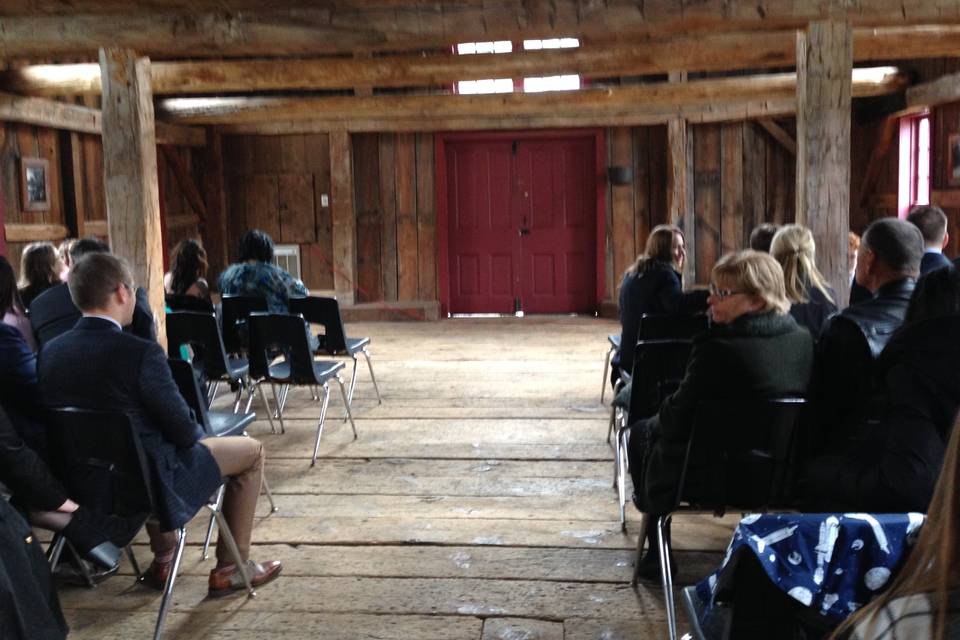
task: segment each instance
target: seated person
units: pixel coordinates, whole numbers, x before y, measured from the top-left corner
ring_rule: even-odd
[[[210,301],[210,296],[209,286],[205,278],[208,266],[207,255],[202,245],[193,239],[185,239],[178,244],[171,260],[171,270],[164,276],[164,287],[167,294],[183,296],[190,296]]]
[[[644,314],[666,314],[695,313],[705,308],[705,292],[683,293],[681,272],[686,255],[683,232],[673,225],[659,225],[652,230],[648,238],[645,251],[627,271],[620,286],[619,313],[622,327],[621,338],[621,348],[612,360],[611,381],[614,385],[621,376],[621,371],[632,372],[634,353],[632,346],[637,343],[641,319]]]
[[[29,306],[31,324],[41,347],[57,336],[73,327],[82,314],[72,301],[66,281],[53,287],[39,296]],[[145,290],[139,287],[136,292],[136,306],[133,321],[124,331],[148,340],[156,340],[156,330],[153,313],[149,306]],[[94,238],[85,238],[75,242],[70,250],[71,260],[73,264],[88,253],[99,252],[104,253],[109,252],[109,247],[104,243]]]
[[[809,330],[814,340],[818,339],[823,325],[827,318],[838,310],[834,302],[836,295],[828,285],[816,265],[815,241],[811,230],[801,225],[791,224],[781,228],[774,237],[771,245],[770,254],[783,266],[787,296],[791,303],[790,314],[801,325]]]
[[[79,259],[70,271],[69,284],[71,298],[84,315],[74,328],[43,348],[39,361],[39,380],[45,402],[52,407],[75,406],[89,409],[119,411],[133,414],[155,487],[154,501],[158,523],[148,523],[147,527],[155,557],[143,580],[149,585],[161,589],[169,575],[177,542],[177,529],[187,523],[227,478],[223,511],[254,585],[259,586],[277,577],[282,567],[279,562],[256,563],[248,559],[255,506],[261,489],[264,454],[260,441],[245,437],[205,438],[172,378],[163,349],[156,343],[122,332],[121,328],[132,321],[136,304],[132,276],[126,263],[111,254],[94,252]],[[217,545],[217,567],[210,572],[209,595],[216,598],[245,587],[222,534]]]
[[[21,257],[20,280],[20,296],[25,306],[29,306],[36,297],[50,288],[60,283],[60,276],[63,266],[59,259],[56,249],[51,242],[42,241],[29,244],[24,250]]]
[[[926,512],[960,402],[960,272],[953,269],[939,269],[920,279],[909,306],[904,323],[887,345],[877,361],[876,366],[883,404],[878,423],[864,430],[863,438],[855,441],[848,450],[825,456],[810,463],[807,476],[808,509],[816,511]]]
[[[772,241],[779,229],[778,225],[771,223],[762,223],[754,228],[751,232],[749,238],[749,245],[752,250],[769,253]]]
[[[916,544],[889,589],[852,615],[839,627],[833,637],[856,640],[937,639],[956,638],[960,625],[960,531],[957,524],[960,511],[960,429],[954,424],[947,446],[942,469],[936,482],[926,521],[920,531]]]
[[[811,384],[812,422],[819,431],[811,437],[814,449],[844,449],[857,425],[875,410],[872,398],[876,392],[873,382],[875,360],[903,320],[918,274],[923,247],[922,235],[913,224],[894,218],[882,218],[872,223],[864,233],[858,254],[856,280],[874,294],[872,299],[847,308],[825,321],[817,346],[814,376]]]
[[[0,321],[17,329],[27,343],[31,351],[37,351],[37,346],[29,320],[25,314],[26,307],[22,303],[16,284],[16,280],[12,266],[4,256],[0,256]]]
[[[18,329],[4,322],[0,322],[0,401],[17,430],[32,448],[40,452],[45,451],[45,436],[43,430],[42,402],[38,385],[36,371],[37,361],[36,356]]]
[[[257,229],[253,229],[246,232],[241,238],[239,248],[239,262],[229,266],[220,276],[219,288],[222,295],[240,295],[259,296],[266,299],[269,311],[275,313],[288,313],[288,301],[290,297],[307,297],[309,292],[302,282],[272,263],[274,248],[273,242],[269,235]]]
[[[910,210],[906,220],[917,227],[920,231],[924,242],[924,251],[920,266],[920,276],[924,275],[936,269],[952,266],[952,262],[941,252],[950,240],[947,231],[947,217],[941,208],[935,205],[915,205]]]
[[[806,393],[813,357],[813,341],[808,331],[800,327],[788,313],[789,307],[781,267],[769,254],[749,250],[726,255],[713,267],[709,311],[712,322],[710,330],[694,339],[685,375],[677,391],[666,399],[655,417],[631,424],[628,445],[628,456],[636,504],[653,519],[674,508],[681,470],[698,405],[702,403],[720,403],[733,406],[762,398]],[[649,545],[639,575],[646,578],[657,577],[659,568],[654,526],[647,528]],[[719,424],[715,427],[725,433],[735,434],[738,424]],[[688,487],[706,481],[688,472]]]

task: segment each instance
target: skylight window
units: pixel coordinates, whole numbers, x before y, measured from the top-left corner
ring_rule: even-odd
[[[524,92],[540,92],[566,90],[578,90],[581,86],[580,76],[576,74],[566,74],[553,76],[524,78],[522,85]],[[491,79],[457,81],[456,92],[462,94],[476,94],[509,93],[514,91],[514,81],[510,78],[497,78]],[[456,48],[457,53],[463,55],[509,53],[513,53],[513,43],[510,41],[460,42]],[[579,40],[575,38],[552,38],[548,39],[523,40],[523,50],[543,50],[573,48],[579,47]]]

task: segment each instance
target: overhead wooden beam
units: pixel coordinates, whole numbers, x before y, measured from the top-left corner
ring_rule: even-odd
[[[448,55],[397,55],[344,57],[163,62],[152,62],[151,69],[154,95],[192,95],[288,90],[329,90],[368,87],[445,86],[460,80],[506,77],[542,76],[574,72],[588,78],[661,74],[671,70],[712,71],[791,67],[795,65],[795,35],[792,30],[754,33],[719,34],[622,44],[585,44],[582,48],[515,52],[511,54]],[[854,61],[861,62],[890,59],[893,50],[898,60],[915,58],[960,56],[960,26],[889,27],[854,31]],[[91,63],[55,65],[30,65],[0,72],[0,88],[11,93],[46,96],[100,94],[99,65]]]
[[[154,313],[159,343],[166,345],[164,308],[163,263],[163,244],[161,226],[153,100],[150,90],[149,60],[125,49],[109,48],[100,52],[103,83],[103,158],[105,191],[110,243],[113,252],[127,259],[132,269],[136,283],[146,289],[149,304]]]
[[[818,265],[841,302],[848,299],[849,284],[848,261],[850,163],[852,34],[849,23],[832,20],[811,23],[808,28],[797,35],[797,99],[796,220],[812,230],[818,250]]]
[[[206,132],[201,128],[191,127],[156,121],[156,136],[157,144],[163,145],[191,147],[204,147],[206,144]]]
[[[797,150],[797,146],[796,142],[790,134],[781,127],[773,120],[769,118],[761,118],[756,121],[765,130],[787,150],[792,155],[796,156]]]
[[[69,230],[63,225],[57,224],[36,224],[14,223],[7,223],[4,225],[7,242],[61,241],[69,235]]]
[[[722,109],[728,103],[773,102],[794,97],[796,90],[796,74],[786,73],[680,83],[656,83],[575,91],[527,94],[459,95],[427,95],[309,98],[181,98],[161,100],[157,108],[167,121],[188,124],[236,124],[305,119],[324,120],[401,119],[410,118],[433,119],[494,116],[504,118],[541,115],[560,112],[609,117],[631,114],[650,123],[667,121],[686,108],[699,112]],[[855,96],[880,95],[897,91],[905,87],[905,78],[896,74],[878,78],[856,78],[852,84]]]
[[[106,44],[133,48],[152,57],[202,57],[341,53],[365,50],[384,51],[420,50],[446,47],[458,42],[578,36],[584,40],[629,42],[672,35],[744,31],[801,29],[810,21],[828,18],[849,20],[854,26],[869,27],[960,23],[960,0],[919,1],[881,0],[853,3],[846,0],[765,0],[758,8],[757,3],[732,3],[728,0],[702,0],[693,5],[667,0],[610,0],[600,3],[585,3],[581,0],[496,0],[484,2],[365,2],[361,0],[343,0],[314,8],[252,8],[236,13],[220,7],[187,11],[122,11],[114,13],[83,13],[82,5],[69,15],[22,15],[0,18],[0,50],[6,58],[87,54]]]
[[[960,73],[952,73],[930,81],[910,87],[906,92],[907,109],[926,108],[960,100]]]

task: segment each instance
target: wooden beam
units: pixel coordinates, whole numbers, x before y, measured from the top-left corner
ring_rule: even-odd
[[[6,223],[4,227],[7,242],[60,241],[69,236],[69,231],[64,225],[56,224],[36,224]]]
[[[668,122],[667,201],[670,223],[678,226],[684,231],[687,254],[683,269],[684,279],[688,286],[695,281],[695,262],[696,250],[693,169],[693,139],[687,122],[681,118],[674,118]]]
[[[159,343],[166,345],[163,274],[163,246],[161,224],[153,101],[149,81],[149,59],[137,57],[131,50],[111,48],[100,51],[103,84],[103,157],[105,190],[110,242],[113,252],[127,259],[133,271],[135,282],[146,289],[149,303],[155,317]]]
[[[354,304],[356,273],[356,219],[353,203],[353,170],[351,156],[352,152],[350,135],[343,130],[330,133],[331,206],[333,234],[333,256],[334,288],[341,304]]]
[[[160,148],[166,161],[171,168],[178,185],[183,193],[194,212],[198,216],[200,221],[206,220],[206,206],[200,193],[188,171],[184,162],[177,150],[167,145],[160,145]]]
[[[899,119],[895,117],[887,117],[884,122],[879,136],[875,141],[861,185],[860,208],[866,207],[872,195],[873,189],[877,182],[887,156],[898,131]]]
[[[797,157],[796,220],[812,230],[818,250],[820,268],[841,302],[847,300],[849,287],[847,260],[849,221],[851,98],[850,70],[852,63],[852,42],[850,24],[842,21],[821,21],[812,23],[797,35],[797,66],[799,79],[797,85]]]
[[[164,145],[190,147],[204,147],[206,144],[206,134],[203,129],[195,127],[191,127],[156,121],[156,134],[157,144]]]
[[[672,0],[649,0],[639,5],[633,0],[615,0],[592,4],[581,0],[461,2],[425,3],[366,2],[355,0],[308,8],[252,8],[239,12],[212,9],[86,13],[77,8],[69,15],[25,15],[0,18],[0,49],[8,59],[90,54],[105,44],[128,47],[154,57],[205,57],[339,53],[367,50],[380,51],[424,50],[449,47],[457,42],[562,37],[577,37],[587,41],[634,42],[667,36],[742,31],[787,30],[804,28],[808,22],[827,18],[847,20],[860,27],[897,27],[916,24],[960,24],[960,0],[919,1],[875,0],[871,2],[767,0],[758,8],[755,3],[731,3],[727,0],[703,0],[692,6]]]
[[[159,101],[158,109],[167,121],[188,124],[239,124],[302,119],[309,120],[342,120],[345,124],[353,120],[477,118],[505,118],[552,114],[602,115],[605,119],[628,114],[647,123],[665,123],[686,109],[707,113],[721,111],[726,103],[761,103],[792,99],[796,91],[796,73],[783,73],[681,83],[655,83],[564,92],[475,95],[424,95],[306,98],[176,98]],[[907,80],[895,73],[879,78],[856,78],[853,82],[854,95],[858,97],[887,94],[902,89]]]
[[[960,100],[960,73],[952,73],[928,82],[922,83],[909,88],[906,92],[907,109],[918,109],[931,107]]]
[[[109,236],[109,225],[107,220],[85,220],[82,231],[80,235],[84,237],[89,236],[96,236],[105,238]]]
[[[765,130],[787,150],[791,155],[796,156],[797,150],[796,142],[790,134],[781,127],[774,121],[768,118],[761,118],[756,121]]]

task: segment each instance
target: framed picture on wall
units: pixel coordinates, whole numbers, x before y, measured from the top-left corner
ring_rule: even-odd
[[[960,186],[960,133],[950,135],[948,139],[949,161],[949,165],[947,178],[950,186]]]
[[[23,211],[45,211],[50,209],[48,186],[48,177],[49,163],[47,159],[37,158],[21,158],[21,197]]]

